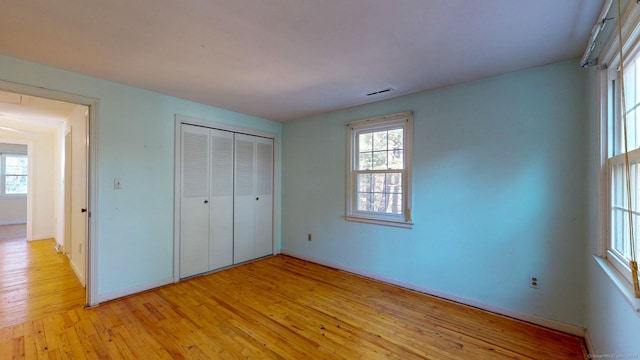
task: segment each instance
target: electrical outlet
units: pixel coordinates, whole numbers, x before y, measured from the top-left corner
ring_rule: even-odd
[[[310,233],[308,233],[308,241],[312,241],[312,234]]]
[[[540,277],[536,275],[531,274],[529,277],[529,286],[536,289],[540,288]]]

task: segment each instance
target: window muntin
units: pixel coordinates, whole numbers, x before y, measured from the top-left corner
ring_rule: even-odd
[[[347,186],[347,220],[370,222],[388,225],[407,227],[411,227],[410,210],[410,164],[412,124],[412,116],[410,112],[363,120],[349,123],[348,151],[349,164]]]
[[[2,159],[2,195],[9,196],[18,196],[27,194],[28,182],[28,160],[27,155],[19,154],[2,154],[1,161]]]

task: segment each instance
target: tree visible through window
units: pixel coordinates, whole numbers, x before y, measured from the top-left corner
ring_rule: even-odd
[[[27,176],[28,172],[28,160],[26,155],[16,154],[2,154],[2,187],[3,195],[27,195],[28,180]]]

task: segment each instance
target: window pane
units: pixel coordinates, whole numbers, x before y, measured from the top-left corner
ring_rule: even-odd
[[[390,174],[386,174],[386,185],[385,192],[393,194],[402,193],[402,183],[401,181],[402,177],[401,173],[388,173]]]
[[[358,192],[367,193],[371,192],[371,187],[372,189],[371,182],[371,174],[359,174],[358,177]]]
[[[379,131],[381,132],[377,132],[373,133],[374,138],[373,139],[373,150],[386,150],[388,149],[387,140],[387,131]]]
[[[372,175],[373,181],[373,192],[380,193],[384,192],[385,186],[385,174],[374,174]]]
[[[397,193],[399,194],[386,194],[387,198],[387,208],[386,212],[387,212],[395,214],[401,214],[402,212],[402,194]]]
[[[5,174],[12,175],[27,175],[27,156],[14,156],[6,155],[5,158]]]
[[[638,137],[637,130],[637,110],[631,110],[627,115],[627,126],[628,148],[628,152],[638,148],[638,140],[637,142]],[[624,153],[624,149],[622,149],[622,153]]]
[[[27,176],[16,176],[12,175],[10,176],[5,176],[5,194],[10,194],[14,195],[17,194],[27,194]]]
[[[625,103],[627,111],[634,107],[636,95],[636,61],[634,61],[625,67],[624,81],[625,87]]]
[[[617,209],[612,209],[612,217],[611,232],[612,238],[611,249],[620,254],[624,259],[630,260],[631,256],[629,218],[629,212]],[[640,216],[636,215],[633,215],[634,227],[634,234],[636,231],[637,225],[640,220]],[[637,235],[635,235],[636,239],[636,249],[640,243],[637,239]]]
[[[611,188],[612,194],[612,206],[622,207],[626,208],[625,203],[626,196],[625,175],[625,168],[623,164],[617,164],[612,167],[612,183]]]
[[[374,193],[373,196],[373,204],[372,211],[379,212],[385,212],[386,208],[385,194],[381,193]]]
[[[612,166],[611,175],[612,178],[611,183],[611,205],[615,207],[620,207],[628,211],[629,207],[627,194],[626,169],[624,164],[617,164]],[[632,202],[631,207],[637,211],[640,198],[640,193],[637,188],[639,183],[638,182],[640,174],[640,167],[638,163],[634,162],[630,163],[631,191],[631,200]]]
[[[362,211],[371,211],[372,206],[371,197],[371,193],[359,193],[358,196],[359,200],[358,202],[358,206],[357,210]]]
[[[403,214],[402,173],[389,173],[358,174],[358,211],[368,211],[393,214]]]
[[[634,62],[635,66],[634,67],[635,77],[633,81],[635,85],[635,98],[633,102],[636,104],[640,104],[640,93],[638,90],[638,84],[640,84],[640,71],[638,71],[639,64],[637,60]]]
[[[627,147],[629,151],[636,149],[640,147],[640,127],[638,123],[638,107],[640,103],[640,98],[639,83],[640,79],[639,62],[640,57],[637,57],[625,65],[624,82],[624,96],[625,102],[624,110],[626,111],[628,144]],[[625,148],[625,143],[623,127],[624,122],[620,115],[615,117],[613,134],[615,138],[613,139],[615,155],[623,153]],[[620,98],[622,94],[613,87],[612,92],[618,97],[615,104],[621,104]],[[612,86],[617,86],[615,80]]]
[[[387,156],[388,152],[386,151],[379,151],[373,153],[373,169],[376,170],[386,170],[388,169]]]
[[[367,153],[360,153],[359,155],[359,159],[357,169],[360,170],[368,170],[372,169],[373,165],[373,154],[369,152]]]
[[[388,146],[389,150],[396,149],[403,149],[403,130],[401,129],[394,129],[396,130],[392,130],[388,131]]]
[[[372,142],[373,140],[373,134],[371,133],[363,133],[358,136],[359,140],[359,150],[360,152],[364,152],[371,151],[373,148]]]
[[[404,168],[404,161],[403,154],[404,156],[403,150],[399,149],[389,150],[389,163],[388,165],[389,169],[399,170]]]
[[[626,172],[624,164],[617,164],[612,166],[611,175],[611,232],[610,249],[614,251],[627,260],[631,260],[631,255],[629,217],[630,212],[628,204],[626,180]],[[630,163],[631,191],[632,208],[636,211],[640,194],[637,190],[640,170],[638,163]],[[633,216],[636,247],[639,247],[638,235],[640,230],[640,218],[636,213]]]

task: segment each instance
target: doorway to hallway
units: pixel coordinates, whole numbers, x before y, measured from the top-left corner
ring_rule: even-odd
[[[0,226],[0,318],[12,321],[24,320],[86,304],[88,297],[84,287],[87,282],[88,216],[88,128],[90,109],[87,105],[45,98],[19,92],[0,91],[0,142],[28,144],[29,168],[27,202],[27,221],[23,226]],[[72,133],[78,134],[73,138],[68,135]]]

